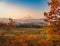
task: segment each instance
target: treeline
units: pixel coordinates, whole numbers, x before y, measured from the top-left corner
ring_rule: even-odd
[[[42,28],[44,26],[32,24],[20,24],[15,27],[17,28]]]
[[[36,23],[38,22],[34,23],[19,23],[19,24],[13,20],[14,19],[9,18],[9,22],[7,23],[2,22],[4,21],[0,22],[0,28],[6,29],[15,28],[43,28],[41,27],[46,26],[46,24],[44,23]]]

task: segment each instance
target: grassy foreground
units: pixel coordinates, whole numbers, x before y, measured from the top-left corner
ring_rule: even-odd
[[[51,36],[55,35],[53,33],[53,35],[49,33],[51,32],[47,31],[50,29],[46,28],[43,29],[41,28],[42,29],[38,28],[16,28],[18,29],[14,29],[6,30],[0,29],[0,46],[56,46],[54,45],[59,46],[60,46],[60,43],[56,37],[54,36],[56,39],[52,38]]]

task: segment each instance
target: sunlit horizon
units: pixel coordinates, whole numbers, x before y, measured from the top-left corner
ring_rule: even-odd
[[[33,0],[31,0],[30,2],[26,0],[24,3],[24,0],[23,1],[21,0],[21,1],[15,0],[15,1],[14,0],[2,0],[0,1],[0,18],[13,18],[13,19],[29,19],[30,18],[30,19],[40,19],[40,18],[44,18],[44,15],[43,14],[44,11],[49,11],[49,9],[47,9],[48,7],[47,6],[43,9],[41,7],[45,6],[42,3],[44,3],[45,0],[43,0],[43,2],[42,2],[39,0],[37,2]],[[41,6],[41,3],[43,6]],[[48,4],[46,3],[45,5]],[[40,1],[40,4],[39,1]],[[46,1],[47,2],[47,1]]]

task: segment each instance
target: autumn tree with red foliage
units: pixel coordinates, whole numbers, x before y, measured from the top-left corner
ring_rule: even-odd
[[[51,0],[51,2],[48,2],[48,6],[50,6],[50,11],[48,13],[44,12],[44,16],[46,17],[45,21],[49,23],[50,23],[50,27],[49,25],[50,29],[54,30],[52,31],[56,31],[60,30],[60,1],[58,0]]]
[[[50,40],[48,41],[52,41],[53,45],[54,46],[60,46],[60,0],[51,0],[51,2],[48,2],[48,6],[50,6],[50,11],[46,13],[45,11],[44,13],[45,19],[45,23],[46,21],[49,25],[48,24],[49,32],[48,34],[50,35]]]

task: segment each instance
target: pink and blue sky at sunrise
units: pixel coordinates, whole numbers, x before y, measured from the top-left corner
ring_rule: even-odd
[[[0,18],[7,18],[20,19],[26,19],[30,18],[31,20],[31,18],[36,19],[44,18],[43,12],[44,13],[46,10],[48,13],[49,9],[47,2],[51,1],[49,0],[0,0]]]

